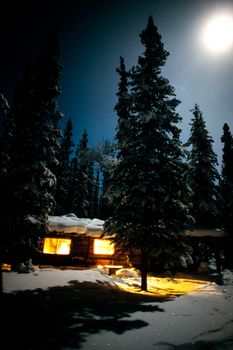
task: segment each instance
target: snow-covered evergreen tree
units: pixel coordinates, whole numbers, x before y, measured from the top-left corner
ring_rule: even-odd
[[[12,132],[14,125],[12,120],[9,115],[10,113],[10,107],[6,99],[3,94],[0,94],[0,115],[2,123],[1,127],[0,138],[0,209],[0,223],[1,227],[0,238],[0,266],[2,266],[2,263],[7,262],[7,257],[9,242],[9,237],[8,233],[11,222],[9,215],[11,208],[11,203],[9,199],[9,175],[10,161],[12,138]],[[3,291],[2,278],[2,269],[0,272],[0,295]]]
[[[118,96],[118,101],[115,107],[115,111],[117,112],[118,117],[116,137],[117,145],[119,151],[118,154],[118,158],[124,157],[125,153],[129,147],[131,132],[132,125],[133,119],[131,118],[130,109],[132,101],[131,97],[129,93],[129,81],[130,73],[126,71],[125,63],[123,58],[121,55],[120,60],[120,66],[116,70],[119,75],[120,79],[119,85],[119,89],[116,95]]]
[[[191,122],[191,130],[189,139],[186,146],[191,146],[189,157],[189,162],[191,166],[191,170],[189,172],[189,183],[193,193],[192,202],[193,206],[192,210],[192,214],[195,220],[195,224],[199,226],[209,226],[213,227],[216,225],[218,218],[218,212],[216,203],[218,194],[217,189],[218,172],[216,167],[217,165],[217,157],[213,150],[212,143],[213,145],[213,140],[209,135],[202,113],[197,103],[192,110],[193,116]]]
[[[2,122],[1,128],[0,139],[0,174],[1,198],[3,198],[3,192],[5,192],[6,184],[6,182],[8,175],[9,170],[10,154],[11,153],[10,148],[11,147],[13,134],[12,133],[14,126],[14,122],[10,116],[10,107],[6,99],[3,94],[0,93],[0,114]],[[1,208],[5,207],[3,205],[4,201],[1,201]]]
[[[77,207],[77,201],[76,190],[78,189],[79,183],[79,175],[78,160],[76,152],[75,153],[74,157],[72,157],[71,161],[70,174],[70,178],[68,190],[67,207],[67,212],[70,213],[76,213]]]
[[[96,218],[100,217],[99,216],[99,201],[100,183],[100,171],[101,170],[97,169],[95,179],[93,191],[93,207],[92,216]]]
[[[58,86],[61,72],[61,66],[59,62],[60,48],[58,30],[54,27],[51,31],[47,41],[44,44],[41,53],[36,61],[26,65],[23,77],[18,83],[13,100],[11,112],[11,117],[14,121],[14,125],[11,154],[11,165],[9,177],[10,182],[9,195],[11,202],[12,225],[9,230],[12,254],[16,260],[24,260],[31,256],[32,250],[38,247],[40,237],[46,229],[47,216],[52,210],[54,203],[54,196],[56,185],[56,178],[53,171],[57,165],[58,138],[61,134],[58,125],[62,115],[59,110],[57,103],[57,99],[60,94],[60,90]],[[32,226],[32,222],[38,224],[38,229]]]
[[[5,192],[6,184],[5,180],[6,181],[8,177],[10,157],[11,152],[10,150],[12,143],[13,132],[14,126],[14,122],[10,115],[10,107],[7,100],[6,99],[3,94],[0,93],[0,115],[2,123],[1,127],[0,138],[0,174],[1,198],[3,198],[3,192]],[[4,201],[2,202],[1,200],[1,208],[3,208],[3,205]]]
[[[222,178],[229,182],[233,183],[233,137],[231,133],[229,125],[226,122],[223,127],[223,134],[221,138],[221,140],[223,144],[222,165]]]
[[[117,136],[121,154],[112,176],[110,192],[115,211],[113,216],[106,223],[107,232],[116,233],[115,240],[126,248],[138,248],[141,253],[141,267],[142,277],[141,288],[146,291],[147,283],[148,257],[156,252],[169,250],[169,246],[174,252],[178,252],[178,237],[189,219],[189,200],[190,192],[186,179],[186,166],[184,162],[184,151],[179,138],[180,130],[177,125],[182,120],[176,111],[179,102],[175,96],[174,90],[167,79],[162,76],[161,69],[165,64],[168,53],[164,48],[161,37],[150,16],[146,28],[140,35],[141,41],[145,48],[143,55],[138,58],[138,64],[131,69],[129,83],[125,78],[124,70],[121,62],[117,109],[118,115],[118,132]],[[124,123],[125,115],[130,122]]]
[[[58,156],[58,161],[59,163],[57,167],[56,174],[57,181],[56,200],[55,213],[59,215],[63,215],[69,212],[70,206],[69,201],[70,201],[69,197],[69,193],[71,170],[71,155],[73,152],[73,148],[74,144],[72,139],[73,137],[73,127],[71,119],[69,118],[66,125],[64,132],[61,139],[59,151]]]
[[[109,218],[112,214],[112,209],[111,202],[108,195],[110,183],[110,175],[108,171],[104,169],[103,168],[102,172],[101,194],[100,195],[100,203],[99,207],[100,211],[100,215],[101,219],[105,220]]]
[[[116,152],[116,144],[108,140],[104,140],[98,147],[97,151],[96,149],[97,156],[96,158],[100,168],[101,172],[101,190],[99,196],[99,214],[102,219],[107,219],[111,216],[113,212],[113,208],[108,197],[108,192],[110,184],[110,177],[113,171],[116,161],[117,157]]]
[[[96,188],[97,184],[97,178],[95,177],[94,160],[89,156],[88,155],[87,172],[87,190],[88,210],[88,217],[93,218],[94,216],[95,218],[98,211],[98,188]],[[97,176],[99,172],[100,171],[97,171]]]
[[[233,137],[230,130],[229,125],[225,123],[223,127],[223,134],[221,138],[223,144],[222,165],[222,169],[220,183],[220,218],[221,224],[224,229],[228,234],[229,239],[228,239],[226,248],[227,258],[228,262],[233,265],[232,249],[233,247]]]
[[[82,217],[87,217],[88,215],[89,202],[88,199],[88,151],[89,153],[88,144],[88,135],[86,129],[83,133],[82,137],[77,148],[75,156],[72,162],[72,172],[71,187],[70,191],[71,197],[72,210],[77,216]]]
[[[0,94],[0,136],[2,135],[4,127],[6,117],[5,117],[8,113],[10,109],[10,107],[7,100],[3,94],[1,92]]]

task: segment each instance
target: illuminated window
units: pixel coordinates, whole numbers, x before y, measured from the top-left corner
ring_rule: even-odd
[[[111,255],[115,254],[114,253],[114,244],[109,240],[99,239],[95,239],[94,242],[94,254]]]
[[[43,253],[47,254],[51,254],[68,255],[70,252],[71,239],[50,238],[49,238],[47,237],[44,242]]]

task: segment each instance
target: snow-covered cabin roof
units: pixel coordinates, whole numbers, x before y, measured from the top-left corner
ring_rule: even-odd
[[[71,213],[66,215],[58,216],[48,216],[48,229],[50,232],[57,231],[55,232],[72,233],[83,234],[87,236],[98,237],[104,237],[104,221],[96,218],[92,219],[86,218],[78,218],[75,214]],[[219,229],[203,228],[191,226],[187,226],[184,232],[184,236],[195,237],[223,237],[227,235],[226,233]]]
[[[74,214],[70,214],[59,216],[49,216],[48,219],[48,230],[51,232],[55,231],[58,232],[71,233],[84,234],[88,236],[96,237],[100,237],[103,236],[104,232],[103,225],[104,225],[104,221],[99,219],[79,218]]]

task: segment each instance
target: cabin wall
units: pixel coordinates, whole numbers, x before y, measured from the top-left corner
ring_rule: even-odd
[[[94,244],[95,238],[83,235],[75,235],[57,234],[53,233],[53,234],[45,236],[51,238],[67,238],[71,239],[70,254],[66,255],[51,254],[43,253],[44,241],[42,243],[41,250],[42,254],[41,258],[45,264],[47,260],[50,263],[54,262],[58,262],[62,264],[62,262],[67,263],[79,264],[96,265],[94,266],[103,265],[103,266],[110,265],[121,265],[125,267],[129,265],[128,258],[128,254],[122,252],[119,247],[115,247],[113,255],[105,254],[94,254]]]

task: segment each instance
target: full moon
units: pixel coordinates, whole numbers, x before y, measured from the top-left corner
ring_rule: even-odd
[[[203,29],[202,36],[202,42],[205,48],[210,52],[217,55],[225,53],[230,50],[233,46],[233,14],[232,16],[226,13],[219,13],[221,14],[216,14],[208,19]]]

